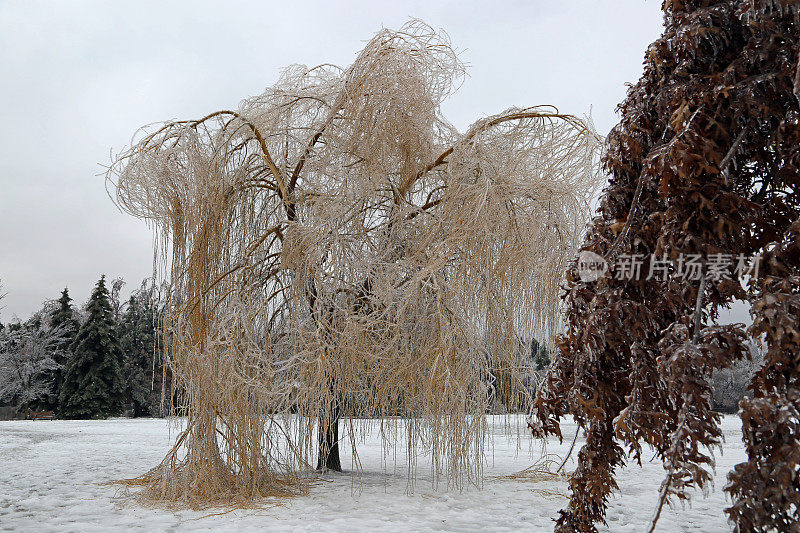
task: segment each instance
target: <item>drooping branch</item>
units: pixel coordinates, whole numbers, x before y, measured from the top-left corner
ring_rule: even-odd
[[[590,124],[551,108],[512,109],[480,121],[462,134],[441,118],[440,105],[464,70],[446,37],[415,20],[398,32],[382,30],[347,69],[290,67],[276,84],[234,110],[217,111],[195,121],[172,122],[147,135],[119,157],[108,173],[120,206],[155,223],[159,245],[155,254],[173,295],[167,320],[173,373],[186,390],[189,436],[178,441],[186,453],[174,453],[149,477],[148,490],[153,498],[189,501],[193,505],[221,497],[238,498],[307,486],[310,453],[318,452],[320,467],[342,466],[335,456],[339,420],[384,416],[387,424],[407,423],[407,447],[426,446],[454,483],[480,477],[490,381],[501,374],[506,402],[518,409],[527,406],[525,338],[551,339],[559,321],[559,291],[568,260],[581,240],[592,199],[603,178],[599,171],[600,140]]]

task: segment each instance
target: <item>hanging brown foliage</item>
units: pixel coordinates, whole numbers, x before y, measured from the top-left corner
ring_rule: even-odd
[[[754,399],[744,399],[741,404],[745,446],[749,461],[736,466],[733,472],[729,474],[730,484],[727,489],[735,500],[728,512],[738,531],[792,531],[800,522],[800,378],[800,255],[800,219],[798,219],[779,244],[765,253],[764,277],[759,281],[753,301],[755,321],[750,329],[751,334],[763,338],[766,344],[765,364],[753,380]]]
[[[583,248],[604,257],[612,266],[611,272],[595,281],[583,281],[572,271],[566,295],[568,332],[558,340],[560,351],[535,405],[531,426],[535,435],[559,434],[558,418],[570,411],[584,429],[587,439],[571,481],[572,497],[557,524],[557,531],[592,531],[604,519],[608,495],[616,488],[613,471],[626,460],[626,446],[632,460],[640,461],[643,443],[653,447],[667,470],[651,530],[666,500],[687,498],[689,487],[709,488],[714,461],[709,448],[720,444],[719,416],[710,409],[712,372],[747,356],[745,327],[708,325],[732,299],[752,299],[755,323],[748,333],[756,338],[764,333],[773,356],[753,384],[757,399],[743,407],[750,462],[737,468],[730,490],[737,499],[730,515],[743,531],[778,524],[796,510],[798,445],[787,434],[797,429],[797,410],[788,416],[773,399],[791,397],[774,376],[776,362],[793,356],[794,366],[780,370],[797,376],[796,324],[796,293],[791,252],[764,256],[785,262],[778,281],[752,277],[747,291],[731,273],[746,258],[789,240],[786,233],[800,211],[797,188],[800,181],[798,90],[800,86],[797,1],[664,1],[665,31],[647,51],[643,76],[620,106],[622,120],[609,136],[603,163],[612,177]],[[780,489],[773,490],[761,466],[773,460],[782,460]],[[641,276],[620,276],[621,258],[641,258]],[[779,452],[762,443],[759,430],[774,436],[786,445]],[[687,258],[697,258],[702,275],[693,280]],[[726,257],[728,276],[713,269]],[[778,307],[788,315],[773,329]]]

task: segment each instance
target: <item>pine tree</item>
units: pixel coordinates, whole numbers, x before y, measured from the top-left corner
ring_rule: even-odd
[[[72,355],[68,363],[60,396],[60,415],[66,418],[102,418],[120,414],[123,408],[124,394],[124,386],[121,370],[121,353],[104,275],[98,282],[92,294],[87,308],[88,318],[79,330],[75,339],[70,348]]]
[[[545,370],[549,367],[551,359],[549,350],[546,345],[542,344],[535,338],[531,342],[531,357],[536,371],[540,372]]]
[[[119,327],[119,336],[123,357],[123,373],[125,380],[125,402],[132,407],[134,416],[156,416],[159,412],[161,378],[155,376],[154,357],[156,353],[157,338],[155,310],[149,296],[149,291],[141,291],[137,294],[132,295],[124,312],[121,316]]]
[[[64,288],[58,301],[58,306],[52,313],[50,317],[50,325],[52,330],[58,330],[63,340],[59,342],[53,359],[59,366],[48,375],[51,382],[51,389],[43,407],[49,410],[57,411],[59,406],[59,395],[63,384],[65,369],[71,354],[70,347],[76,336],[80,325],[75,316],[74,310],[70,302],[72,301],[67,288]]]

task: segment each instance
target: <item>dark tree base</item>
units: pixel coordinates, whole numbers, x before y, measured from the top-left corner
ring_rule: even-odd
[[[316,470],[319,472],[329,471],[342,472],[339,450],[339,437],[338,432],[339,420],[338,416],[328,422],[323,431],[324,421],[320,419],[320,429],[318,435],[318,458]]]

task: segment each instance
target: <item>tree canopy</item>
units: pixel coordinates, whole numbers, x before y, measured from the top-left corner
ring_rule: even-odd
[[[688,488],[709,488],[714,461],[710,449],[721,442],[719,415],[712,410],[712,374],[750,356],[747,337],[766,341],[765,365],[752,382],[755,399],[743,402],[744,435],[750,462],[737,466],[729,479],[734,504],[729,513],[739,531],[784,530],[798,521],[800,478],[797,473],[800,451],[797,385],[799,264],[797,238],[800,210],[800,68],[798,64],[798,2],[746,0],[666,0],[664,33],[647,51],[643,76],[620,106],[622,119],[608,137],[603,164],[612,177],[582,248],[616,265],[622,256],[641,258],[641,276],[606,275],[590,281],[571,271],[567,299],[567,332],[558,341],[559,349],[546,384],[538,395],[531,425],[536,435],[559,434],[558,419],[569,411],[585,429],[588,441],[579,454],[579,465],[571,480],[571,500],[559,519],[557,531],[594,531],[596,523],[604,520],[607,498],[616,487],[613,472],[626,461],[625,445],[632,461],[640,461],[644,443],[653,447],[667,471],[652,528],[666,500],[689,498]],[[720,309],[736,299],[751,301],[754,322],[747,332],[742,324],[714,325]],[[743,278],[734,274],[742,259],[762,266]],[[686,275],[691,257],[702,271],[698,277]]]

